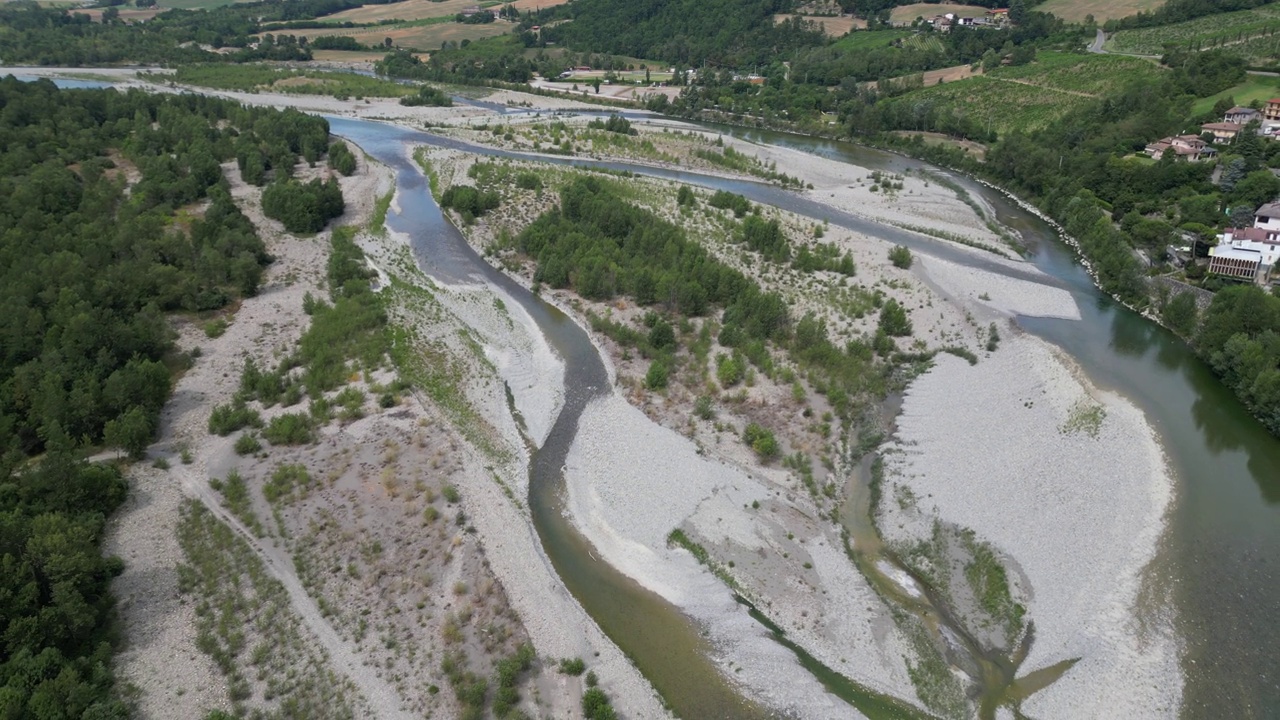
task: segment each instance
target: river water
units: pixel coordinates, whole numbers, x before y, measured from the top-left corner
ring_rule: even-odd
[[[1160,553],[1149,576],[1149,595],[1169,598],[1184,645],[1184,718],[1280,718],[1280,571],[1280,443],[1260,426],[1177,337],[1102,295],[1050,228],[997,193],[962,178],[954,178],[996,210],[1000,221],[1020,232],[1030,248],[1029,261],[1075,295],[1083,316],[1080,321],[1019,318],[1020,326],[1068,351],[1096,385],[1125,394],[1147,414],[1165,446],[1178,491]],[[684,718],[731,718],[764,716],[725,684],[706,657],[702,634],[678,611],[605,564],[589,560],[588,544],[563,516],[561,470],[583,406],[608,389],[603,364],[581,328],[477,257],[439,212],[419,171],[403,158],[403,143],[423,143],[559,164],[622,169],[734,191],[763,202],[964,263],[1009,274],[1006,268],[941,242],[839,212],[771,186],[624,164],[535,157],[489,149],[377,123],[330,117],[334,132],[349,138],[397,171],[400,214],[388,217],[392,227],[411,236],[416,257],[432,273],[446,280],[470,279],[499,285],[526,308],[566,361],[566,403],[546,443],[532,458],[530,507],[548,557],[573,594]],[[899,171],[929,167],[922,163],[848,144],[780,133],[715,127],[750,140],[795,148],[868,168]],[[867,698],[850,700],[874,716],[893,716],[893,708],[876,710]]]

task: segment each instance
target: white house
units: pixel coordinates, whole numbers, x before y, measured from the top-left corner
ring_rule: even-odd
[[[1265,204],[1257,209],[1254,214],[1254,228],[1259,228],[1276,233],[1280,233],[1280,202],[1274,202]]]
[[[1260,227],[1228,229],[1218,237],[1220,243],[1209,250],[1209,272],[1265,285],[1280,279],[1280,273],[1276,273],[1276,266],[1280,259],[1280,229],[1271,230]],[[1280,212],[1280,204],[1272,203],[1259,210],[1259,214],[1268,207]],[[1272,218],[1266,216],[1268,223]]]

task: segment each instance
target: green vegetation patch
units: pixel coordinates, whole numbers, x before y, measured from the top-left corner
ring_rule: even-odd
[[[1234,52],[1241,42],[1254,38],[1271,38],[1280,28],[1280,2],[1248,10],[1210,15],[1178,23],[1148,28],[1120,30],[1109,37],[1106,47],[1110,51],[1139,54],[1162,55],[1170,48],[1178,50],[1206,50],[1218,47]],[[1265,46],[1266,58],[1277,58],[1274,44],[1267,43],[1252,52],[1258,52]]]
[[[343,99],[350,97],[403,97],[415,93],[415,88],[388,80],[350,73],[287,69],[255,64],[206,64],[180,66],[174,74],[165,78],[183,84],[220,89],[255,93],[260,92],[334,96]]]

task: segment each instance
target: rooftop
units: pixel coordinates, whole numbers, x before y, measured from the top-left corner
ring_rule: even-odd
[[[1271,218],[1280,218],[1280,202],[1272,202],[1263,205],[1254,212],[1255,216]]]

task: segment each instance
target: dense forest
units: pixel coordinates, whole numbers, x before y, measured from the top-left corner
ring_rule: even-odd
[[[276,175],[284,178],[298,156],[318,161],[329,147],[327,122],[292,111],[251,109],[195,95],[163,96],[106,90],[59,90],[47,81],[26,84],[10,78],[0,82],[0,188],[0,270],[4,275],[0,287],[0,449],[8,453],[37,454],[55,428],[80,442],[97,443],[112,435],[131,451],[146,440],[169,390],[171,339],[162,313],[177,310],[192,312],[218,309],[234,298],[255,293],[263,267],[270,259],[251,225],[232,202],[219,163],[235,157],[237,149],[251,146],[274,161]]]
[[[790,0],[577,0],[573,3],[544,12],[540,18],[543,41],[576,49],[658,60],[692,66],[707,64],[718,67],[744,67],[772,62],[776,57],[800,47],[818,45],[825,42],[816,25],[803,20],[775,23],[773,15],[791,10]],[[571,18],[573,22],[546,26],[561,17]]]
[[[109,581],[123,569],[120,559],[104,557],[99,545],[107,517],[123,502],[127,487],[117,467],[101,464],[91,465],[76,457],[72,440],[55,425],[46,436],[47,453],[38,465],[14,473],[9,465],[0,479],[0,715],[6,718],[83,718],[97,720],[123,720],[131,715],[113,690],[111,658],[114,639],[111,627],[112,600],[108,592]]]

